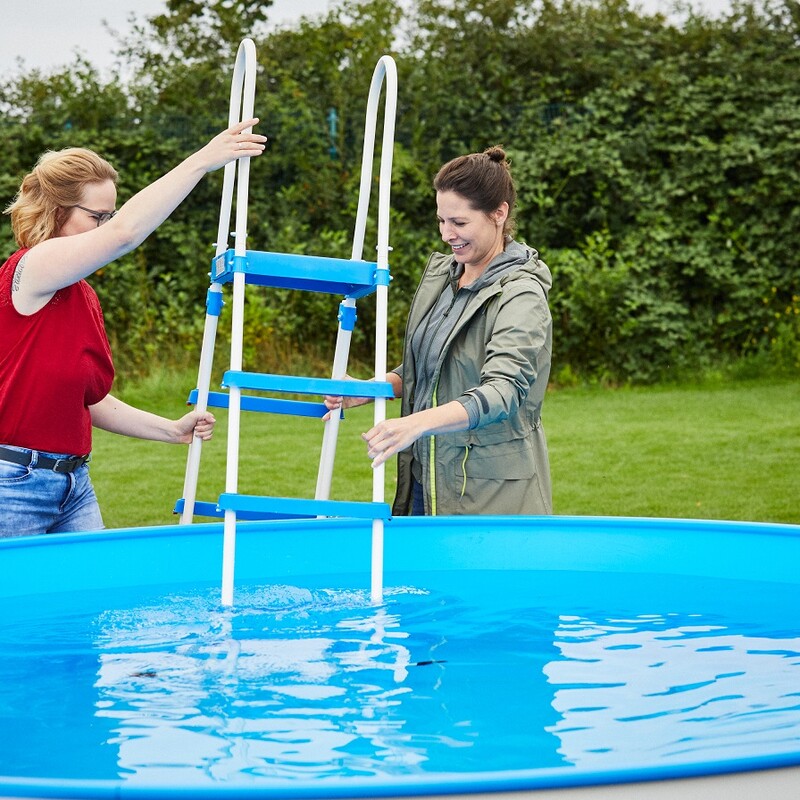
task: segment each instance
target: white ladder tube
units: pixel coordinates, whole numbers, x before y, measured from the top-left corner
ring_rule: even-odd
[[[203,414],[207,409],[214,348],[218,324],[218,318],[215,314],[207,313],[205,323],[197,382],[198,392],[195,409]],[[202,440],[198,437],[193,437],[189,445],[183,493],[184,504],[180,520],[180,524],[191,524],[193,519],[199,473]],[[221,293],[221,288],[215,285],[208,290],[212,292]]]
[[[241,388],[232,385],[229,389],[229,406],[226,475],[225,492],[237,494],[239,461]],[[226,510],[224,515],[221,602],[224,607],[233,605],[235,557],[236,511]],[[235,273],[233,281],[233,302],[230,369],[241,370],[242,364],[242,345],[244,310],[244,293],[245,277],[243,273]]]
[[[228,122],[229,127],[253,116],[255,85],[256,59],[255,46],[252,40],[246,39],[241,42],[237,52],[230,92]],[[198,394],[195,406],[197,411],[204,413],[207,409],[214,352],[219,316],[214,313],[207,313],[205,323],[197,382]],[[215,257],[228,250],[229,233],[233,191],[238,162],[232,161],[225,165],[223,173],[223,186],[217,234],[215,245]],[[180,520],[181,524],[191,524],[193,519],[202,446],[202,440],[194,436],[189,446],[183,493],[184,505]],[[212,282],[209,292],[221,293],[223,289],[217,284]]]
[[[383,56],[377,64],[372,77],[366,113],[359,196],[353,240],[351,260],[363,259],[364,240],[370,201],[378,105],[383,81],[386,77],[386,90],[380,176],[378,235],[378,269],[388,269],[389,206],[397,94],[396,62],[389,56]],[[331,411],[324,430],[316,494],[316,499],[329,499],[341,411]],[[382,370],[376,360],[375,380],[385,381],[386,324],[387,286],[378,286],[376,294],[377,309],[376,314],[376,359],[378,351],[383,352]],[[339,326],[331,378],[340,379],[345,377],[352,332]],[[385,419],[385,401],[376,402],[376,411],[382,408],[380,420]],[[343,306],[355,307],[355,300],[348,298],[344,301]],[[382,475],[373,475],[373,480],[383,479]],[[379,501],[383,503],[383,489]],[[384,257],[381,262],[381,251]]]
[[[375,74],[373,74],[366,113],[358,204],[351,253],[351,260],[361,260],[363,256],[364,242],[371,192],[375,137],[377,121],[377,101],[380,88],[380,82],[375,88]],[[315,499],[329,499],[334,466],[339,426],[341,419],[341,409],[330,411],[329,417],[324,429]],[[345,377],[349,354],[352,332],[344,329],[340,325],[338,331],[333,366],[331,375],[332,379],[341,379]],[[347,307],[355,309],[355,300],[348,298],[342,304]]]
[[[341,409],[330,410],[328,420],[325,422],[316,489],[315,499],[325,500],[329,499],[333,474],[336,446],[341,418]],[[340,325],[337,334],[337,340],[331,376],[335,379],[341,379],[345,377],[352,335],[352,331],[345,329]],[[347,298],[343,301],[342,306],[354,308],[356,302],[351,298]]]
[[[238,387],[229,387],[229,400],[226,481],[226,493],[236,493],[238,489],[239,445],[240,435],[241,391]],[[235,162],[238,177],[237,185],[234,259],[243,259],[246,255],[247,223],[250,157],[242,157]],[[230,367],[231,371],[240,371],[242,366],[245,276],[244,272],[238,271],[234,273]],[[229,606],[233,604],[235,554],[236,512],[225,510],[224,527],[221,605]],[[241,101],[241,120],[253,118],[256,70],[255,47],[252,40],[245,39],[240,46],[236,64],[243,63],[244,85]],[[232,98],[231,111],[235,104]]]
[[[384,74],[386,79],[386,97],[379,188],[377,263],[378,274],[384,273],[388,278],[390,204],[391,181],[397,94],[397,79],[395,61],[387,55],[379,60],[373,79],[373,85],[379,82]],[[387,368],[388,288],[384,280],[377,285],[376,299],[375,381],[385,381]],[[372,529],[371,586],[371,599],[373,603],[381,603],[383,598],[383,545],[384,519],[374,519]],[[373,502],[384,502],[385,486],[385,470],[382,464],[373,471]],[[377,397],[374,408],[374,425],[386,419],[386,399]]]

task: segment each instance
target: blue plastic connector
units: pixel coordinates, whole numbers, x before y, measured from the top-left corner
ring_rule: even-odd
[[[341,303],[339,307],[338,319],[341,329],[349,331],[353,331],[355,326],[357,315],[355,306],[348,306],[343,303]]]
[[[387,268],[380,268],[376,269],[374,279],[374,284],[377,286],[389,286],[391,280],[390,271],[387,266]]]
[[[216,291],[209,289],[207,293],[206,308],[208,315],[219,317],[224,303],[222,292]]]

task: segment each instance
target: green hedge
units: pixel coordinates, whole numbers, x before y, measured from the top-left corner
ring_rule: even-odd
[[[52,73],[28,72],[0,82],[4,147],[0,153],[0,195],[5,205],[42,150],[77,144],[95,147],[117,165],[123,177],[121,200],[168,168],[226,122],[234,50],[243,34],[255,37],[259,64],[256,107],[271,146],[252,168],[249,245],[258,249],[348,257],[357,199],[365,105],[372,71],[380,55],[391,52],[398,64],[400,97],[393,180],[390,360],[399,357],[405,314],[426,256],[438,243],[431,179],[440,164],[455,155],[502,142],[511,154],[519,188],[519,235],[539,250],[554,274],[555,378],[562,381],[650,382],[744,357],[774,372],[800,370],[800,213],[796,199],[800,176],[800,54],[795,3],[738,3],[728,15],[712,19],[691,10],[678,20],[644,13],[625,2],[546,2],[535,7],[520,0],[417,1],[402,23],[399,4],[382,0],[348,3],[290,29],[266,30],[264,5],[246,1],[169,2],[164,14],[140,21],[118,47],[125,69],[108,77],[80,59]],[[207,274],[216,234],[221,174],[209,176],[184,205],[136,252],[103,270],[93,280],[103,304],[121,371],[145,373],[154,358],[176,362],[196,357],[202,330]],[[335,303],[315,295],[253,291],[248,301],[248,359],[253,366],[274,368],[289,359],[323,358],[335,335]],[[372,313],[369,301],[361,303],[354,355],[368,364]],[[8,253],[13,247],[9,224],[0,225],[0,242]],[[376,235],[368,229],[367,258]]]

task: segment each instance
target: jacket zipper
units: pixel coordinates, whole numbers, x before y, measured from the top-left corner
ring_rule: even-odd
[[[435,436],[431,434],[429,448],[429,465],[430,487],[431,511],[431,516],[436,516],[437,512],[436,482],[435,477],[436,468],[435,455]],[[437,390],[438,382],[434,387],[432,397],[432,408],[436,408],[437,398]]]
[[[464,456],[462,460],[462,467],[463,479],[462,484],[461,493],[460,497],[463,498],[466,492],[467,478],[466,468],[470,450],[470,445],[464,445]]]
[[[435,436],[430,436],[429,455],[430,495],[431,515],[435,516],[437,512],[436,481],[435,476],[436,468],[435,455]],[[428,346],[425,355],[425,359],[420,360],[423,364],[427,362],[427,358],[430,352],[431,345],[435,338],[436,334],[455,304],[456,298],[455,291],[450,304],[443,314],[433,334],[428,340]],[[438,380],[434,386],[431,399],[431,408],[437,407],[437,392]]]
[[[435,476],[436,470],[435,451],[435,436],[431,435],[429,449],[429,483],[431,515],[436,517],[437,511],[436,481]],[[448,316],[456,301],[456,294],[454,291],[451,303],[444,313],[433,335],[429,338],[427,356],[436,333],[443,323],[444,319]],[[466,463],[469,453],[468,444],[465,448],[465,455],[462,463],[464,476],[462,484],[461,497],[466,493]],[[430,408],[435,408],[437,404],[437,394],[438,380],[433,389]],[[499,289],[482,303],[478,308],[484,308],[490,299],[503,293]]]

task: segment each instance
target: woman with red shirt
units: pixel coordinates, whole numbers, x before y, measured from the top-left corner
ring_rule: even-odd
[[[92,427],[138,438],[187,444],[195,435],[207,440],[213,434],[214,416],[193,411],[174,421],[127,405],[110,394],[115,371],[98,298],[84,278],[137,247],[187,196],[204,175],[237,158],[261,155],[266,137],[250,132],[256,118],[228,128],[155,182],[143,189],[116,211],[117,174],[113,167],[91,150],[76,147],[44,154],[22,183],[17,197],[7,210],[19,249],[0,268],[0,537],[102,529],[103,522],[88,472]]]

